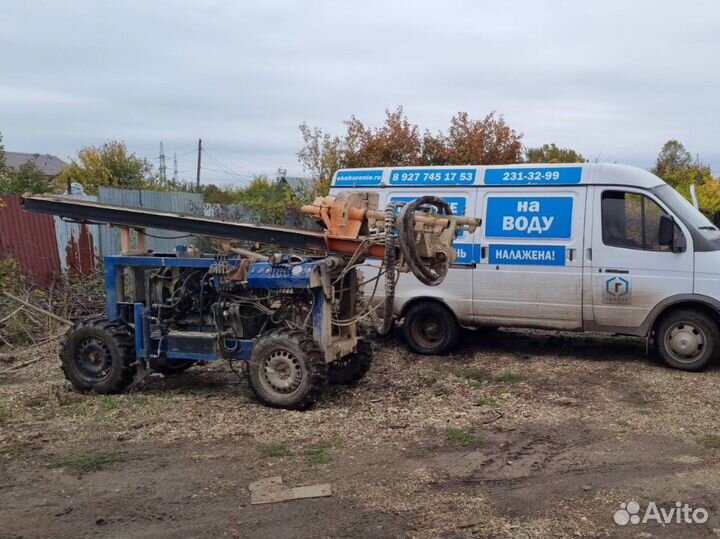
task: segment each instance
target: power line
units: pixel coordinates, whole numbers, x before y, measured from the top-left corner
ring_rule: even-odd
[[[204,150],[205,155],[225,172],[228,174],[233,175],[240,177],[249,175],[238,173],[234,171],[228,166],[222,162],[216,157],[211,153],[206,150]]]
[[[270,160],[260,157],[256,156],[252,157],[257,161],[253,161],[244,157],[245,154],[240,153],[239,151],[235,150],[219,145],[212,143],[213,152],[215,148],[221,151],[232,154],[237,159],[253,165],[260,166],[269,166],[276,167],[278,166],[278,162],[274,160]],[[268,164],[261,163],[263,161]]]

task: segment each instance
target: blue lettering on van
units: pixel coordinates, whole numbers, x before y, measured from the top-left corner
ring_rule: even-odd
[[[455,263],[458,264],[466,264],[479,263],[481,255],[481,246],[477,244],[457,242],[452,245],[456,252],[457,256]]]
[[[389,185],[472,185],[476,179],[476,168],[428,168],[426,169],[393,169],[390,173]]]
[[[522,168],[489,168],[485,170],[484,183],[487,185],[530,185],[534,184],[545,185],[553,185],[576,184],[580,183],[582,176],[582,167],[544,167]]]
[[[442,197],[449,204],[453,215],[457,215],[464,216],[466,209],[466,197]],[[405,196],[399,197],[394,196],[390,198],[390,202],[403,202],[408,203],[420,197],[409,197]],[[463,237],[465,233],[463,230],[457,237]]]
[[[376,170],[339,170],[336,174],[333,186],[372,186],[381,184],[384,170],[378,169]]]
[[[488,260],[490,264],[525,265],[560,266],[565,265],[565,246],[533,245],[509,245],[495,244],[489,246]]]
[[[573,197],[489,197],[487,201],[486,218],[486,237],[570,239],[572,232]]]

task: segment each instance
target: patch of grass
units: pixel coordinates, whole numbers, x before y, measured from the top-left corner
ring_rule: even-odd
[[[455,370],[455,375],[461,378],[464,378],[471,381],[471,386],[473,381],[478,385],[482,385],[490,380],[490,374],[486,370],[474,367],[462,367]]]
[[[17,460],[22,458],[26,456],[26,451],[24,447],[18,444],[14,445],[10,445],[0,448],[0,460]]]
[[[261,457],[266,458],[277,458],[291,456],[292,453],[286,444],[282,443],[274,443],[272,444],[267,444],[260,447],[260,453]]]
[[[103,395],[98,401],[98,410],[101,412],[107,412],[115,410],[119,407],[119,403],[117,398],[111,395]]]
[[[87,401],[83,401],[79,402],[74,402],[63,406],[63,410],[67,415],[76,416],[86,415],[88,411],[88,405]]]
[[[491,406],[496,404],[496,399],[492,397],[484,397],[477,399],[474,404],[477,406],[481,406],[486,405]]]
[[[697,443],[706,448],[711,449],[720,449],[720,435],[706,435],[697,439]]]
[[[149,405],[151,401],[150,397],[143,395],[130,395],[128,398],[131,405],[141,407]]]
[[[313,465],[320,465],[327,464],[331,461],[331,457],[328,452],[329,448],[327,444],[316,444],[305,447],[305,455],[309,463]]]
[[[83,451],[62,457],[57,457],[51,460],[49,464],[51,468],[61,468],[74,471],[87,472],[95,471],[107,468],[117,463],[124,461],[125,459],[121,453],[109,451]]]
[[[518,382],[522,378],[518,374],[511,371],[505,371],[494,377],[494,381],[502,383],[514,383]]]
[[[455,428],[449,428],[446,433],[447,441],[452,447],[464,447],[478,445],[484,443],[484,439],[469,432],[463,429]]]
[[[4,421],[10,417],[10,412],[6,405],[2,404],[0,404],[0,422]]]
[[[484,387],[486,383],[479,381],[475,380],[471,380],[468,384],[472,389],[480,389]]]

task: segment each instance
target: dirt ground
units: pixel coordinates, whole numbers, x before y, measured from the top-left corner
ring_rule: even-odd
[[[418,357],[393,340],[375,344],[376,361],[368,377],[355,388],[332,388],[311,412],[291,412],[264,408],[254,400],[245,381],[237,378],[225,363],[197,368],[171,378],[150,377],[128,394],[115,396],[82,395],[68,389],[59,370],[53,348],[23,351],[13,363],[0,363],[0,431],[0,538],[168,537],[329,538],[379,538],[712,537],[720,536],[720,403],[719,370],[693,374],[670,370],[645,355],[645,343],[622,338],[501,330],[494,333],[465,333],[462,347],[452,357]],[[277,474],[290,486],[329,482],[334,488],[333,497],[250,506],[248,483]],[[656,521],[620,526],[612,519],[620,503],[639,502],[641,517],[650,501],[669,511],[677,501],[707,510],[707,522],[660,525]],[[43,357],[39,362],[7,372],[8,368],[34,357]]]

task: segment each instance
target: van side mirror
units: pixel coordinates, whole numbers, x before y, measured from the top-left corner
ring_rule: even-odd
[[[666,215],[662,215],[659,222],[658,241],[659,245],[669,247],[672,252],[673,250],[674,228],[675,224],[671,216]]]
[[[716,211],[713,215],[712,220],[713,224],[718,228],[720,228],[720,211]]]

